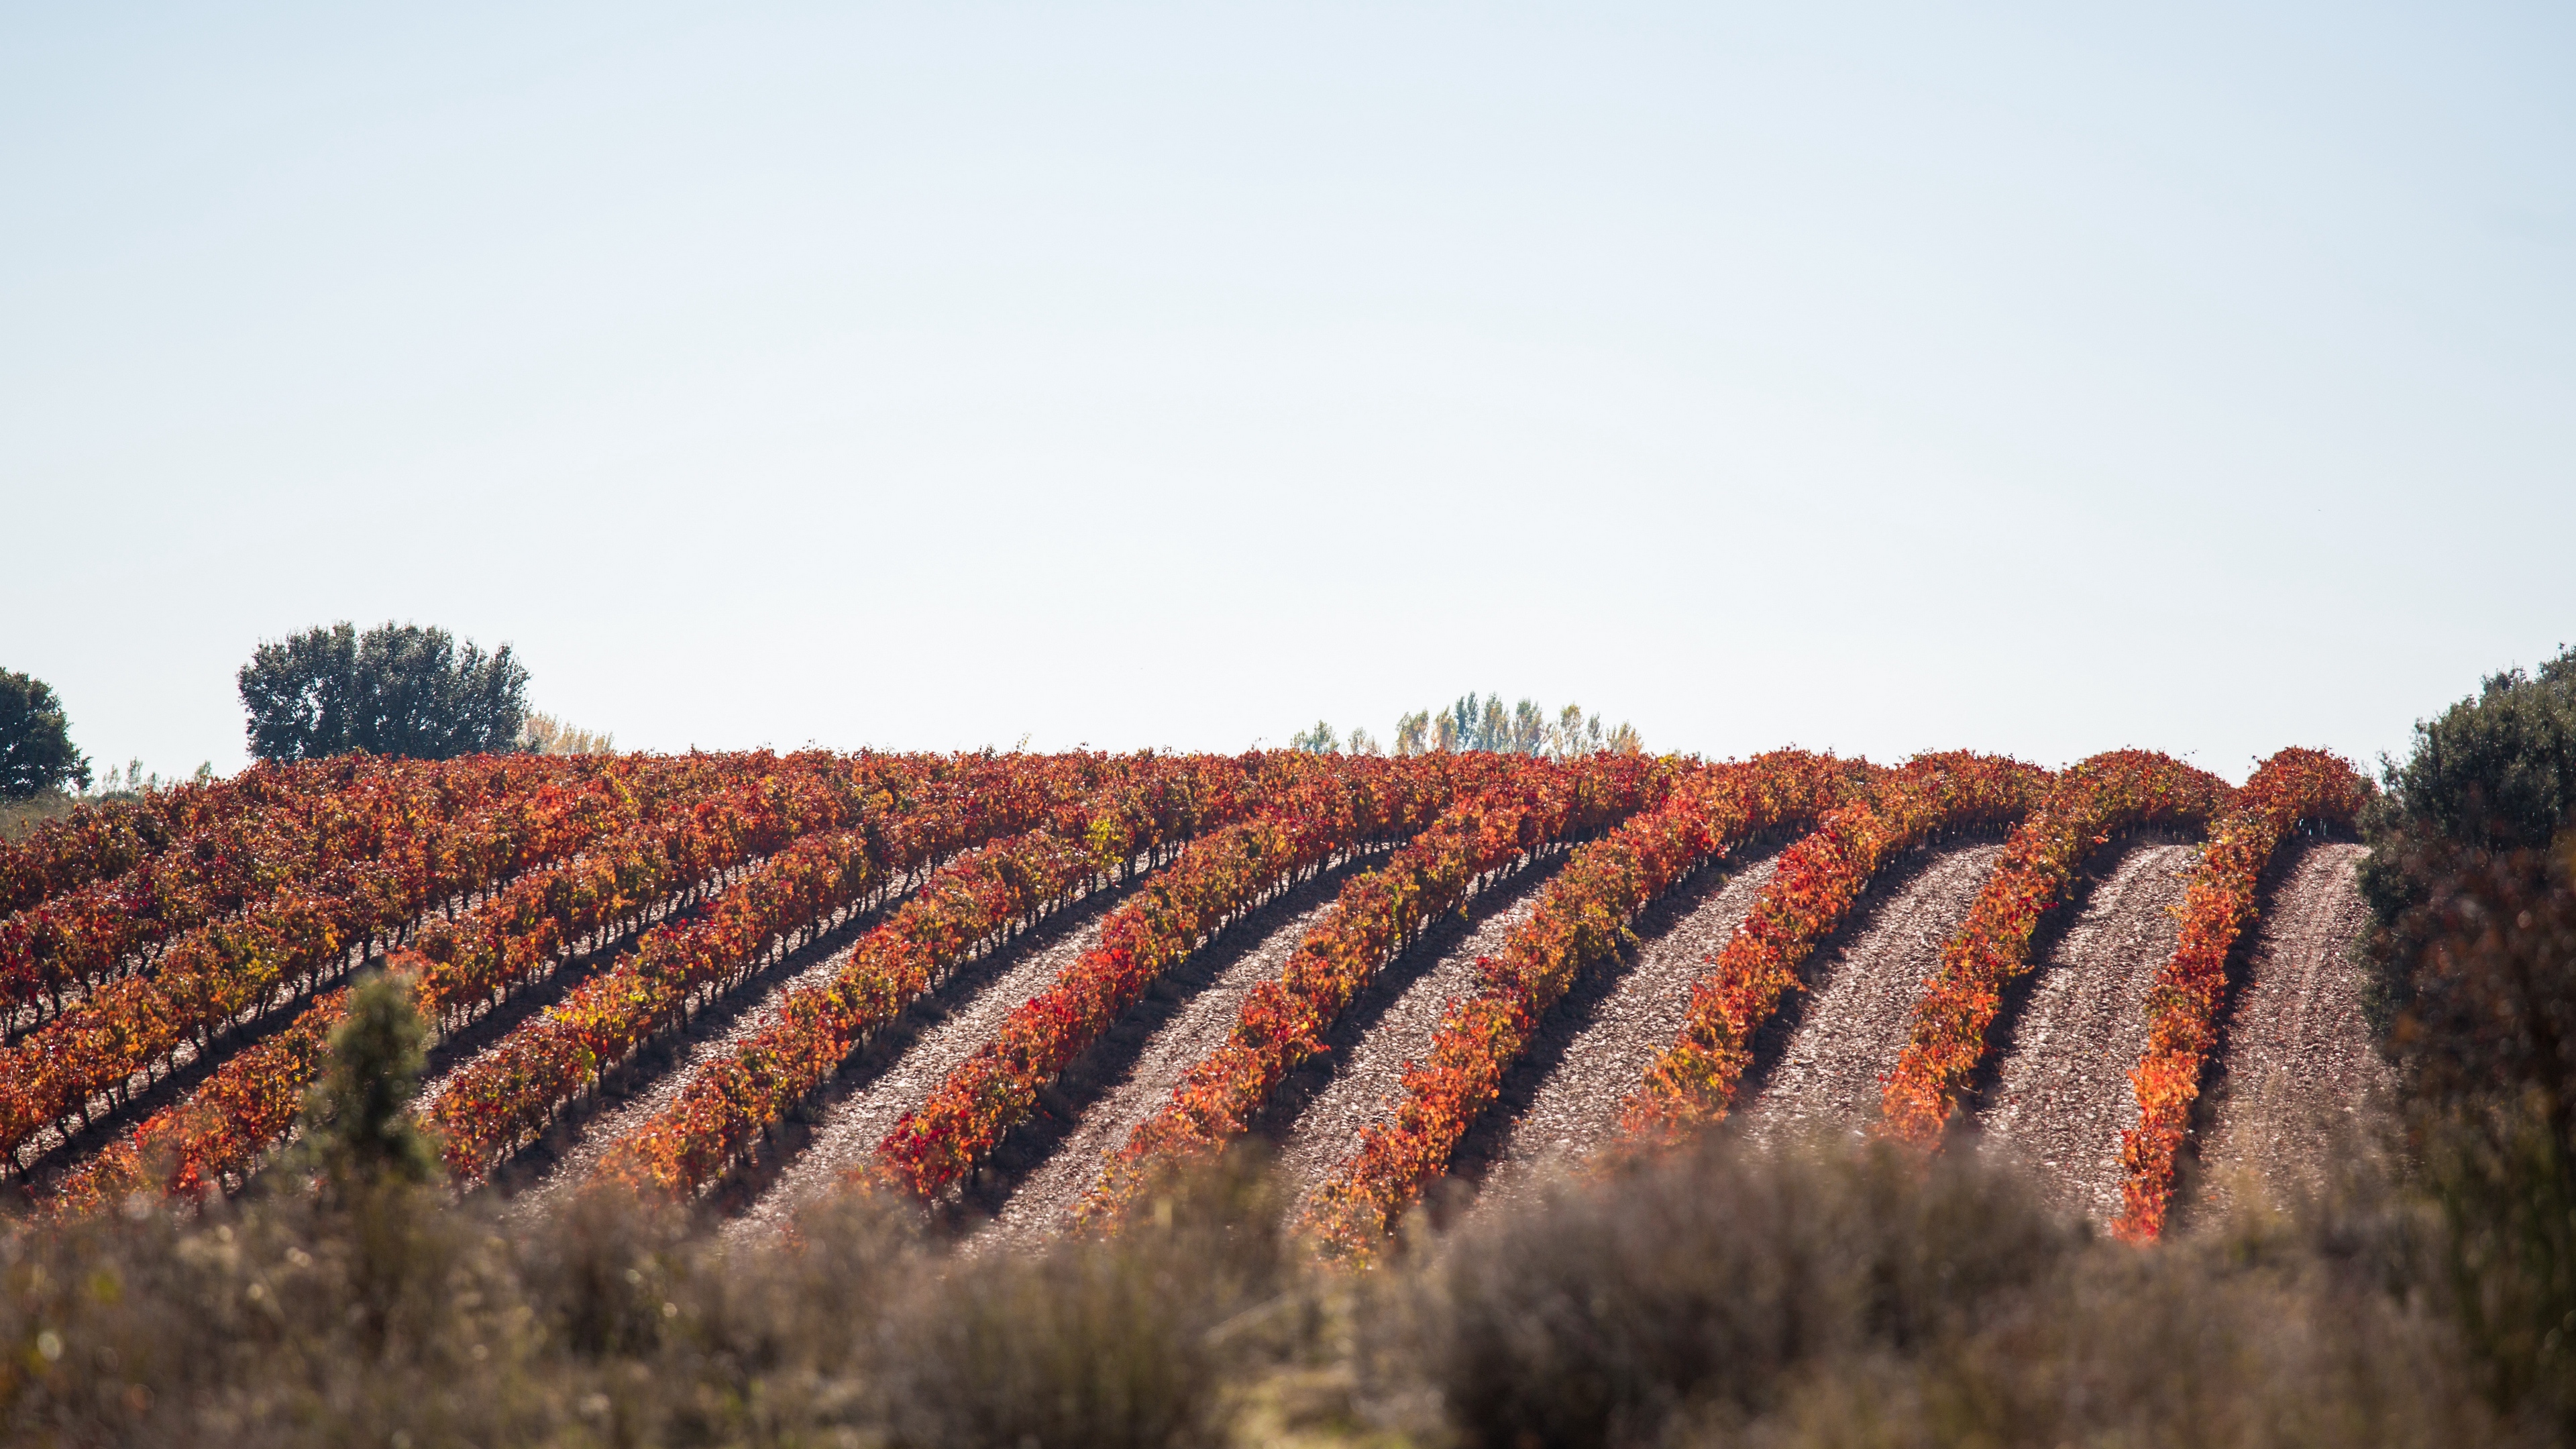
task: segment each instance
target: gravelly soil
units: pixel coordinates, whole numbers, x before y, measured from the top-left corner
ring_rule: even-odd
[[[2060,1207],[2107,1224],[2121,1209],[2120,1137],[2136,1120],[2136,1097],[2128,1079],[2147,1043],[2146,994],[2158,970],[2170,959],[2178,937],[2178,908],[2198,852],[2192,845],[2140,842],[2120,853],[2082,896],[2074,919],[2044,954],[2028,988],[1978,1117],[1985,1150],[2020,1160]]]
[[[1938,852],[1922,868],[1870,901],[1841,946],[1824,947],[1809,973],[1810,988],[1800,1001],[1783,1005],[1797,1014],[1784,1049],[1743,1115],[1745,1130],[1757,1139],[1836,1129],[1858,1133],[1880,1113],[1882,1075],[1891,1070],[1906,1044],[1911,1013],[1947,939],[1965,919],[2002,849],[1998,844],[1975,844]]]
[[[1636,925],[1642,945],[1624,954],[1616,968],[1595,973],[1550,1015],[1528,1057],[1505,1080],[1489,1147],[1480,1141],[1486,1122],[1462,1146],[1456,1171],[1472,1179],[1481,1169],[1485,1194],[1509,1194],[1518,1186],[1578,1161],[1614,1134],[1621,1102],[1640,1085],[1653,1058],[1672,1041],[1687,1014],[1694,985],[1737,927],[1772,874],[1777,858],[1767,856],[1737,868],[1708,870],[1649,911]]]
[[[977,1204],[999,1213],[977,1236],[978,1245],[1034,1241],[1068,1227],[1070,1211],[1135,1127],[1160,1110],[1187,1071],[1229,1037],[1245,995],[1260,981],[1271,979],[1330,906],[1346,875],[1336,874],[1292,893],[1210,943],[1163,983],[1115,1034],[1075,1066],[1043,1105],[1040,1118],[995,1154],[996,1165],[1006,1174],[1019,1158],[1034,1159],[1023,1174],[1000,1183]]]
[[[2246,977],[2225,1018],[2217,1072],[2205,1093],[2197,1193],[2178,1193],[2177,1202],[2214,1217],[2244,1183],[2284,1196],[2323,1186],[2334,1153],[2368,1142],[2380,1127],[2395,1085],[2392,1071],[2376,1046],[2361,1009],[2364,972],[2353,946],[2369,916],[2355,879],[2364,846],[2322,840],[2300,846],[2278,874],[2251,952]]]
[[[1127,890],[1113,886],[1054,919],[1049,926],[955,976],[915,1004],[860,1051],[808,1123],[788,1137],[781,1155],[750,1184],[757,1196],[740,1210],[726,1232],[736,1236],[783,1228],[800,1206],[835,1187],[848,1172],[862,1165],[887,1133],[997,1030],[1010,1013],[1038,993],[1098,942],[1105,913]]]
[[[1103,918],[1129,887],[1114,886],[1059,914],[1039,930],[952,978],[874,1037],[844,1070],[808,1121],[784,1125],[765,1160],[719,1188],[714,1205],[735,1215],[724,1231],[735,1238],[774,1230],[868,1159],[883,1137],[995,1033],[1013,1011],[1043,990],[1099,941]],[[1170,1003],[1200,989],[1232,954],[1271,936],[1286,916],[1315,903],[1307,897],[1336,888],[1347,860],[1237,920],[1191,956],[1129,1019],[1159,1020],[1154,1002]],[[1024,1129],[1006,1140],[965,1205],[968,1214],[992,1212],[1028,1170],[1050,1153],[1053,1138]],[[1104,1054],[1114,1057],[1123,1042],[1131,1054],[1138,1036],[1123,1026],[1066,1074],[1078,1095]],[[1050,1088],[1041,1109],[1065,1105],[1065,1092]]]
[[[1478,957],[1499,953],[1508,934],[1535,906],[1538,889],[1564,862],[1560,848],[1468,901],[1462,921],[1430,934],[1382,972],[1328,1037],[1329,1053],[1285,1083],[1262,1129],[1277,1144],[1284,1187],[1300,1200],[1352,1149],[1364,1127],[1387,1118],[1401,1098],[1404,1067],[1426,1056],[1448,1003],[1476,990]]]

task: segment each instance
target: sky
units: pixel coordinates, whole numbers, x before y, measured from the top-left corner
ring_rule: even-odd
[[[0,5],[0,664],[52,682],[91,758],[171,772],[246,762],[234,673],[260,642],[335,620],[437,624],[523,661],[535,706],[636,748],[1276,746],[1318,717],[1388,736],[1399,713],[1481,690],[1633,720],[1651,747],[1726,757],[1791,743],[1881,759],[1964,746],[2057,765],[2109,747],[2155,747],[2239,780],[2260,754],[2303,743],[2369,761],[2487,674],[2576,640],[2576,16],[2566,6],[868,5]]]

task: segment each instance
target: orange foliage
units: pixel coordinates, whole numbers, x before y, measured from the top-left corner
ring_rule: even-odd
[[[1056,814],[1049,824],[966,855],[938,871],[892,917],[862,938],[830,981],[789,991],[775,1020],[690,1078],[671,1105],[614,1148],[598,1167],[597,1179],[668,1196],[683,1196],[712,1180],[833,1074],[864,1041],[983,945],[1128,868],[1137,855],[1235,818],[1244,808],[1251,778],[1241,761],[1195,757],[1141,762],[1088,797]]]
[[[2371,788],[2347,762],[2326,752],[2296,748],[2280,751],[2259,768],[2212,830],[2185,898],[2178,947],[2149,989],[2149,1044],[2131,1078],[2140,1107],[2140,1121],[2123,1135],[2124,1206],[2113,1232],[2132,1241],[2151,1241],[2162,1233],[2176,1154],[2186,1133],[2225,989],[2226,961],[2243,929],[2254,920],[2257,887],[2280,844],[2303,825],[2351,827]]]
[[[1724,1117],[1751,1061],[1752,1040],[1789,991],[1802,988],[1801,969],[1818,942],[1840,927],[1873,877],[1899,854],[1958,830],[1994,827],[2020,818],[2033,807],[2051,778],[2046,771],[2002,757],[1952,753],[1920,755],[1902,767],[1872,775],[1864,793],[1826,814],[1815,830],[1783,852],[1772,877],[1694,990],[1690,1009],[1675,1041],[1651,1063],[1640,1086],[1622,1106],[1622,1130],[1637,1143],[1666,1142]]]
[[[2214,776],[2153,752],[2126,750],[2093,756],[2058,776],[2040,807],[2014,832],[1964,924],[1945,946],[1941,964],[1915,1008],[1908,1045],[1885,1084],[1879,1131],[1885,1136],[1926,1146],[1937,1143],[1953,1108],[1983,1054],[2007,983],[2030,968],[2029,949],[2042,918],[2058,904],[2072,875],[2114,832],[2153,825],[2202,826],[2231,799],[2231,788]]]
[[[1521,859],[1541,845],[1603,828],[1661,800],[1676,776],[1673,766],[1643,756],[1599,754],[1569,766],[1532,762],[1449,809],[1383,866],[1350,882],[1288,960],[1277,979],[1260,983],[1247,995],[1228,1041],[1190,1069],[1162,1112],[1137,1127],[1078,1210],[1085,1222],[1108,1223],[1147,1187],[1192,1161],[1205,1160],[1244,1133],[1251,1117],[1294,1070],[1323,1049],[1323,1037],[1378,969],[1408,946],[1425,925],[1456,909],[1479,878]]]
[[[1484,984],[1476,997],[1449,1006],[1427,1062],[1405,1072],[1405,1096],[1391,1124],[1372,1127],[1311,1201],[1304,1225],[1329,1255],[1365,1261],[1387,1228],[1443,1168],[1475,1117],[1496,1099],[1504,1072],[1525,1050],[1543,1014],[1569,990],[1582,971],[1617,950],[1635,913],[1703,863],[1733,848],[1755,832],[1813,818],[1839,801],[1848,781],[1847,769],[1828,757],[1781,751],[1746,763],[1710,766],[1677,785],[1663,803],[1580,849],[1542,895],[1532,914],[1511,932],[1501,956],[1480,961]]]
[[[1104,920],[1100,943],[1064,971],[1049,989],[1014,1012],[996,1035],[950,1075],[919,1109],[901,1119],[860,1174],[930,1198],[957,1182],[1033,1109],[1038,1092],[1106,1031],[1164,972],[1226,924],[1339,853],[1372,839],[1410,837],[1446,807],[1462,780],[1504,766],[1503,757],[1438,755],[1391,760],[1331,755],[1289,756],[1294,762],[1256,816],[1196,841]]]

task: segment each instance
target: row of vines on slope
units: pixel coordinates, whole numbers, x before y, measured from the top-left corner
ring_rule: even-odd
[[[1504,1072],[1526,1049],[1544,1013],[1569,991],[1581,973],[1617,950],[1634,915],[1675,883],[1758,833],[1812,819],[1837,804],[1851,784],[1851,771],[1831,758],[1787,750],[1744,763],[1711,766],[1677,785],[1665,802],[1578,850],[1532,911],[1508,936],[1501,957],[1483,960],[1480,992],[1446,1011],[1427,1062],[1408,1068],[1394,1119],[1365,1130],[1357,1149],[1316,1190],[1305,1213],[1305,1228],[1326,1254],[1352,1261],[1370,1257],[1385,1230],[1443,1168],[1476,1116],[1497,1098]]]
[[[2043,918],[2058,905],[2076,870],[2117,832],[2165,825],[2204,829],[2233,793],[2223,780],[2154,752],[2127,750],[2096,755],[2070,767],[2055,780],[2040,807],[2013,833],[1966,920],[1945,946],[1941,962],[1914,1010],[1907,1046],[1884,1084],[1879,1132],[1896,1139],[1927,1146],[1937,1142],[1987,1046],[2008,983],[2031,968],[2031,946]]]
[[[708,1183],[757,1146],[767,1131],[817,1091],[865,1041],[981,949],[997,944],[1008,932],[1100,887],[1142,855],[1235,819],[1249,800],[1225,775],[1233,761],[1170,761],[1165,770],[1121,777],[1038,829],[994,843],[946,865],[885,921],[860,939],[829,979],[788,992],[774,1020],[696,1072],[666,1109],[614,1147],[596,1171],[598,1180],[668,1197],[685,1196]]]
[[[98,880],[0,920],[0,1010],[34,1004],[49,1015],[61,1009],[65,992],[93,990],[115,977],[144,949],[297,886],[326,896],[360,892],[381,863],[468,813],[529,799],[544,786],[599,799],[617,785],[647,785],[660,763],[615,762],[577,770],[536,756],[476,756],[437,765],[369,770],[339,791],[286,795],[269,807],[219,818],[112,879]]]
[[[2163,1231],[2175,1164],[2216,1032],[2229,954],[2255,914],[2257,887],[2281,844],[2303,826],[2351,828],[2370,794],[2369,784],[2342,759],[2316,750],[2288,749],[2271,756],[2236,794],[2233,806],[2213,827],[2185,897],[2177,948],[2151,985],[2148,1002],[2149,1042],[2131,1078],[2140,1109],[2139,1122],[2122,1137],[2123,1209],[2113,1231],[2133,1241],[2152,1240]]]
[[[2018,821],[2034,807],[2050,777],[2048,772],[2007,758],[1960,753],[1927,754],[1872,777],[1866,790],[1825,814],[1815,829],[1782,853],[1772,877],[1708,970],[1697,980],[1683,1025],[1621,1109],[1623,1130],[1634,1142],[1666,1141],[1724,1118],[1751,1063],[1754,1038],[1791,990],[1802,989],[1802,969],[1819,942],[1841,927],[1874,877],[1903,854],[1955,832],[1988,829]]]
[[[19,841],[0,841],[0,916],[114,877],[184,841],[190,835],[245,815],[352,788],[360,781],[389,770],[440,769],[442,765],[353,755],[289,765],[257,764],[230,779],[187,782],[134,797],[77,806],[68,816],[43,823]]]
[[[645,819],[565,865],[529,874],[460,919],[429,923],[393,965],[411,982],[422,1013],[448,1028],[494,1005],[504,992],[548,975],[585,939],[604,939],[650,907],[702,891],[731,871],[816,829],[863,817],[876,826],[954,839],[968,831],[979,794],[1004,801],[1074,767],[1052,762],[1041,772],[1009,759],[971,758],[956,763],[925,756],[871,756],[852,761],[849,813],[825,816],[779,808],[793,799],[770,774],[724,772],[721,791]],[[227,1059],[188,1099],[164,1109],[67,1179],[58,1199],[75,1210],[141,1190],[195,1195],[245,1173],[292,1122],[328,1036],[346,1008],[343,989],[319,996],[288,1029]]]
[[[1467,795],[1385,863],[1344,885],[1330,910],[1301,941],[1275,980],[1259,983],[1247,994],[1227,1041],[1189,1070],[1162,1111],[1137,1126],[1078,1209],[1085,1223],[1112,1224],[1149,1186],[1217,1153],[1248,1131],[1251,1120],[1292,1072],[1324,1050],[1325,1035],[1379,970],[1409,947],[1426,926],[1458,908],[1480,880],[1525,859],[1542,846],[1599,831],[1659,802],[1676,777],[1673,765],[1641,756],[1602,754],[1570,766],[1536,762]]]
[[[1060,974],[1047,990],[1012,1013],[995,1036],[950,1074],[922,1105],[897,1123],[859,1175],[933,1199],[961,1181],[1034,1108],[1040,1091],[1104,1034],[1164,974],[1209,937],[1274,893],[1319,869],[1332,857],[1371,840],[1410,838],[1446,808],[1461,780],[1460,756],[1421,756],[1395,760],[1318,755],[1311,766],[1252,818],[1201,838],[1104,920],[1099,942]]]
[[[1088,762],[1099,767],[1049,773],[954,796],[958,814],[909,830],[903,821],[801,841],[773,856],[724,891],[700,919],[654,928],[630,957],[579,987],[458,1074],[430,1110],[452,1174],[463,1180],[481,1174],[549,1123],[555,1114],[658,1032],[677,1026],[703,996],[729,989],[797,932],[809,932],[889,878],[1047,819],[1059,808],[1092,792],[1106,773],[1134,771],[1185,799],[1230,795],[1240,776],[1232,762],[1146,759]]]
[[[348,961],[350,949],[402,931],[429,905],[496,884],[515,874],[530,857],[560,856],[569,840],[590,839],[614,813],[595,792],[548,790],[477,813],[397,859],[379,861],[365,891],[334,898],[291,886],[258,910],[191,932],[167,949],[155,976],[117,981],[81,1001],[0,1055],[0,1149],[14,1154],[48,1124],[76,1112],[86,1121],[92,1095],[104,1092],[114,1101],[136,1074],[167,1068],[183,1045],[205,1050],[211,1037],[254,1009],[265,1011],[279,994],[311,989]],[[851,809],[849,768],[831,755],[731,757],[719,769],[776,781],[783,814],[839,822]]]

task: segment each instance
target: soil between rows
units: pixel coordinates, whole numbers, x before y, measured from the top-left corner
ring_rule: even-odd
[[[2370,917],[2356,878],[2365,847],[2344,841],[2316,840],[2285,847],[2286,860],[2276,869],[2238,988],[2225,1016],[2215,1072],[2204,1088],[2196,1172],[2176,1190],[2177,1216],[2217,1220],[2237,1195],[2250,1188],[2283,1200],[2326,1188],[2339,1156],[2376,1150],[2397,1088],[2393,1070],[2376,1045],[2363,1010],[2366,971],[2355,946]]]
[[[1406,1067],[1427,1057],[1447,1005],[1477,990],[1479,958],[1500,953],[1509,934],[1535,907],[1539,891],[1565,863],[1564,848],[1556,847],[1470,899],[1456,916],[1426,932],[1413,948],[1380,971],[1327,1036],[1327,1051],[1283,1083],[1256,1129],[1277,1148],[1283,1191],[1298,1203],[1356,1147],[1362,1130],[1390,1118],[1402,1095],[1402,1077]]]
[[[1874,890],[1842,944],[1825,943],[1810,964],[1807,989],[1784,1006],[1770,1031],[1786,1030],[1786,1043],[1767,1073],[1746,1082],[1752,1100],[1742,1115],[1745,1130],[1757,1140],[1775,1141],[1811,1132],[1861,1133],[1880,1113],[1882,1076],[1893,1068],[1908,1039],[1911,1015],[1948,939],[1966,918],[2001,852],[2000,844],[1984,843],[1932,852],[1918,868]]]
[[[836,1189],[849,1173],[865,1164],[885,1135],[993,1035],[1012,1012],[1041,991],[1099,941],[1105,915],[1144,878],[1110,884],[1053,916],[1029,933],[954,973],[872,1036],[800,1118],[780,1125],[760,1159],[718,1186],[712,1206],[731,1217],[723,1232],[734,1238],[782,1231],[802,1206]]]
[[[512,1202],[512,1215],[523,1217],[560,1209],[613,1146],[673,1101],[698,1066],[724,1052],[774,1019],[783,994],[797,985],[822,978],[846,959],[855,942],[909,896],[915,881],[904,878],[844,909],[791,949],[777,951],[738,984],[705,1000],[681,1030],[656,1035],[627,1060],[609,1071],[594,1094],[571,1107],[539,1140],[497,1167],[490,1185]],[[423,1104],[469,1063],[460,1062],[423,1093]],[[557,1002],[576,982],[558,984],[550,999]],[[506,1036],[484,1048],[495,1050]]]
[[[1728,861],[1708,869],[1649,907],[1634,926],[1642,944],[1587,976],[1544,1022],[1530,1052],[1506,1074],[1498,1101],[1462,1142],[1451,1172],[1497,1200],[1508,1199],[1543,1177],[1570,1168],[1614,1136],[1622,1103],[1641,1083],[1654,1057],[1673,1041],[1688,1014],[1694,988],[1772,877],[1776,854],[1745,862]]]
[[[1208,943],[1162,980],[1119,1025],[1043,1094],[1037,1116],[1003,1142],[967,1202],[970,1210],[994,1215],[973,1240],[980,1247],[1039,1241],[1070,1226],[1070,1212],[1134,1129],[1161,1109],[1188,1070],[1230,1036],[1244,998],[1260,981],[1274,978],[1304,937],[1328,911],[1359,862],[1350,862],[1287,893]]]
[[[2170,959],[2179,935],[2178,909],[2199,851],[2189,844],[2150,842],[2133,844],[2110,863],[2107,875],[2081,896],[2073,922],[2043,955],[2020,1007],[1978,1119],[1982,1149],[2018,1160],[2057,1206],[2107,1225],[2121,1211],[2123,1177],[2118,1158],[2121,1135],[2137,1122],[2136,1094],[2128,1078],[2146,1048],[2146,995],[2158,971]]]

